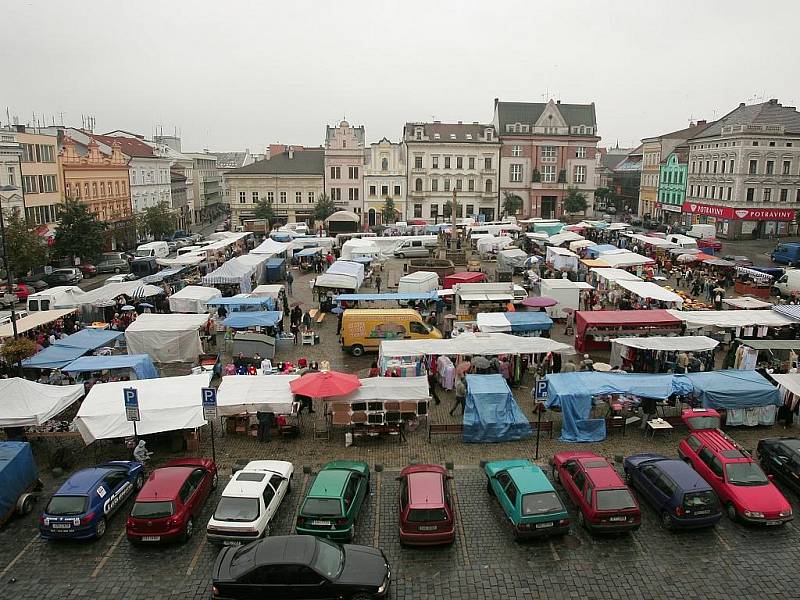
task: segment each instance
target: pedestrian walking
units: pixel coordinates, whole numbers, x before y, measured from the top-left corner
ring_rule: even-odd
[[[292,284],[294,280],[294,278],[290,270],[286,272],[286,281],[288,293],[290,295],[292,295]]]
[[[455,402],[449,413],[452,417],[457,408],[460,406],[461,408],[462,416],[464,413],[466,392],[466,388],[463,377],[459,377],[456,382],[455,387]]]
[[[380,294],[382,280],[380,274],[377,274],[375,278],[375,286],[378,294]]]
[[[293,339],[294,345],[298,345],[299,331],[299,326],[298,324],[293,322],[290,327],[290,331],[293,337]]]
[[[258,438],[259,442],[266,443],[270,442],[271,440],[272,413],[258,411],[256,415],[258,422]]]

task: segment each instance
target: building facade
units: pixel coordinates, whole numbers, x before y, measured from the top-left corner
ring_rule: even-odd
[[[189,223],[191,222],[187,198],[187,179],[180,169],[173,167],[170,171],[171,197],[171,206],[176,215],[176,229],[186,231]]]
[[[311,222],[316,201],[326,189],[325,172],[326,159],[324,149],[309,149],[301,151],[290,150],[241,168],[227,171],[225,177],[230,190],[230,213],[232,226],[242,225],[245,220],[254,218],[255,207],[262,200],[271,202],[277,223],[298,222]]]
[[[657,197],[663,221],[670,224],[676,224],[681,223],[682,208],[685,201],[688,175],[688,146],[680,146],[669,154],[660,166]]]
[[[0,206],[6,215],[15,212],[24,216],[24,202],[21,179],[21,165],[22,147],[16,140],[14,131],[8,130],[0,130]]]
[[[391,199],[394,204],[397,221],[402,216],[406,215],[406,173],[405,148],[402,143],[394,143],[384,137],[379,142],[371,144],[365,152],[363,183],[363,191],[365,218],[365,223],[369,226],[385,224],[383,212],[387,199]]]
[[[594,104],[563,104],[559,101],[542,103],[504,102],[494,99],[494,124],[502,144],[499,170],[501,191],[518,196],[522,201],[522,215],[526,217],[559,218],[564,214],[563,201],[570,187],[575,187],[585,194],[588,206],[587,212],[591,212],[594,201],[594,191],[598,186],[597,145],[601,138],[597,134],[597,124]]]
[[[742,104],[689,141],[688,194],[682,210],[691,215],[691,222],[715,224],[718,237],[726,239],[765,238],[795,234],[797,227],[797,212],[800,207],[800,113],[793,107],[782,106],[776,98],[767,102],[751,105]]]
[[[365,140],[365,131],[363,126],[352,126],[344,119],[336,127],[327,126],[324,153],[326,180],[326,192],[332,200],[337,208],[347,210],[362,216],[363,202],[362,196]]]
[[[192,187],[192,205],[190,209],[192,213],[192,223],[198,225],[211,222],[222,213],[222,191],[221,186],[222,174],[218,169],[216,164],[217,158],[213,154],[205,153],[182,153],[185,165],[184,173],[187,177],[187,187]]]
[[[255,162],[255,158],[250,152],[248,148],[243,152],[216,152],[210,153],[217,157],[216,166],[222,176],[220,184],[221,202],[223,206],[229,205],[229,190],[224,175],[225,171],[243,167]]]
[[[498,170],[500,151],[500,141],[492,124],[443,123],[436,121],[430,123],[406,123],[404,130],[404,141],[406,148],[406,205],[405,220],[423,219],[436,223],[450,218],[454,191],[457,198],[457,216],[481,216],[486,221],[494,220],[499,214]]]
[[[640,190],[643,155],[643,146],[641,145],[631,151],[620,161],[612,167],[610,186],[613,192],[612,202],[616,209],[618,215],[637,214],[637,208]]]

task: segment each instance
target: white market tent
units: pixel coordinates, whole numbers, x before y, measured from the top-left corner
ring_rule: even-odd
[[[148,354],[155,363],[183,362],[194,362],[203,351],[199,335],[199,329],[204,326],[209,318],[207,314],[157,314],[143,313],[125,330],[125,336],[128,354]]]
[[[16,427],[39,426],[62,412],[83,396],[85,392],[83,384],[63,386],[41,384],[17,377],[7,379],[0,379],[0,427]]]
[[[284,290],[284,285],[280,284],[263,284],[258,286],[251,292],[250,297],[271,297],[277,301],[281,290]]]
[[[627,250],[614,250],[616,251],[603,252],[599,254],[598,258],[613,268],[637,266],[654,263],[652,259]]]
[[[282,253],[288,249],[291,243],[278,242],[270,238],[268,238],[249,253],[252,254],[265,254],[271,256]]]
[[[487,256],[493,252],[497,252],[512,245],[514,240],[510,237],[506,236],[495,236],[491,234],[487,236],[478,238],[476,244],[476,249],[481,257]]]
[[[20,318],[16,321],[18,333],[22,334],[32,329],[55,321],[75,311],[75,308],[59,309],[34,312],[24,317]],[[13,324],[9,322],[0,326],[0,339],[14,336]]]
[[[658,248],[665,249],[670,249],[679,247],[679,245],[668,241],[662,238],[661,238],[639,234],[634,234],[629,236],[633,240]]]
[[[567,249],[555,246],[548,246],[546,252],[546,262],[553,265],[555,269],[560,270],[577,271],[578,266],[579,256],[573,252]]]
[[[643,281],[640,277],[623,269],[615,268],[606,268],[596,267],[591,269],[591,272],[595,274],[600,278],[610,283],[617,283],[621,281]]]
[[[185,254],[172,258],[160,258],[156,260],[157,264],[168,267],[195,266],[205,261],[206,257],[205,253],[202,254],[198,253],[185,253]]]
[[[575,350],[571,346],[557,342],[549,338],[535,337],[521,337],[503,333],[465,333],[451,339],[389,340],[382,341],[380,345],[380,357],[389,357],[436,355],[481,355],[488,356],[508,354],[522,354],[555,352],[561,354],[573,354]]]
[[[252,289],[252,279],[255,275],[258,282],[260,281],[259,270],[263,275],[263,266],[270,256],[262,253],[255,255],[246,255],[233,258],[227,261],[214,271],[203,277],[202,283],[207,286],[221,284],[230,284],[239,285],[241,293],[249,293]]]
[[[679,308],[683,305],[683,298],[677,294],[666,289],[652,282],[640,281],[619,280],[618,285],[641,298],[666,302],[673,303]]]
[[[690,327],[741,328],[751,326],[782,327],[796,322],[774,311],[760,310],[732,310],[710,311],[685,311],[669,309],[670,314],[684,321]]]
[[[669,351],[699,352],[713,350],[719,343],[718,341],[706,336],[655,336],[651,337],[639,337],[617,338],[611,340],[612,344],[617,344],[623,346],[646,350]]]
[[[747,297],[729,298],[722,299],[723,304],[727,304],[727,305],[737,309],[768,309],[773,307],[773,304],[756,298],[745,296]]]
[[[233,375],[223,377],[218,392],[217,404],[219,416],[231,416],[246,413],[253,414],[260,411],[278,414],[288,414],[292,412],[292,405],[294,398],[290,388],[290,382],[297,379],[300,375],[259,375],[253,376]]]
[[[137,432],[140,436],[162,432],[196,428],[206,424],[202,409],[201,388],[209,386],[212,372],[202,374],[154,379],[100,383],[94,385],[82,403],[75,420],[77,428],[87,445],[98,439],[120,438],[133,435],[133,423],[126,419],[123,391],[126,387],[138,390],[139,411],[141,419],[137,424]]]
[[[796,395],[800,395],[800,373],[788,373],[786,374],[771,374],[770,377],[781,387]]]
[[[584,240],[584,237],[577,233],[572,231],[563,231],[549,237],[547,241],[550,244],[554,246],[559,246],[567,242],[571,242]]]
[[[361,217],[353,212],[342,210],[335,212],[331,215],[324,221],[326,224],[332,222],[346,222],[361,223]]]
[[[597,244],[590,240],[582,239],[584,240],[579,240],[570,242],[569,246],[569,250],[576,252],[584,248],[590,247],[597,246]]]
[[[359,402],[382,401],[419,401],[428,399],[430,395],[427,377],[423,376],[413,377],[373,377],[360,380],[361,386],[352,393],[341,398],[337,397],[334,401]]]
[[[340,255],[343,260],[350,260],[361,256],[376,257],[380,255],[381,251],[377,244],[369,238],[353,238],[345,242],[342,247]]]
[[[217,289],[212,287],[194,286],[187,286],[169,297],[169,304],[171,312],[176,313],[192,313],[201,314],[207,312],[206,303],[213,299],[221,297],[221,292]]]
[[[316,278],[314,286],[321,287],[347,289],[352,289],[357,290],[362,285],[364,278],[364,264],[349,261],[337,260],[330,266],[326,272]]]

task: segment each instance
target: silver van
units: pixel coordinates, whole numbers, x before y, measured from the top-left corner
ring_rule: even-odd
[[[426,244],[424,240],[420,239],[412,239],[401,242],[394,250],[394,256],[401,259],[408,258],[416,258],[421,257],[425,258],[429,257],[429,250],[436,248],[436,241],[432,244]]]
[[[107,252],[102,254],[99,261],[96,266],[98,273],[113,273],[117,274],[122,273],[127,273],[131,270],[129,264],[125,257],[124,253],[118,252]]]

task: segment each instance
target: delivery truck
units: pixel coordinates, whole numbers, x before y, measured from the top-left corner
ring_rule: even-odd
[[[16,514],[25,515],[31,512],[38,494],[42,488],[42,483],[38,477],[38,473],[29,442],[8,441],[0,443],[0,527]]]

